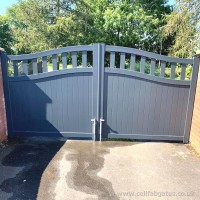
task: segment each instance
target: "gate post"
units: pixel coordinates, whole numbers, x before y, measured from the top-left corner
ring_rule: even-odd
[[[105,58],[105,44],[101,44],[101,50],[100,63],[99,67],[100,65],[100,71],[99,69],[100,77],[99,81],[100,87],[100,97],[99,95],[100,101],[99,99],[100,103],[100,120],[99,118],[100,122],[98,123],[100,123],[99,132],[99,139],[101,142],[103,129],[103,124],[105,120],[104,119],[104,112],[103,114],[104,106],[104,78],[105,68],[104,64]]]
[[[100,119],[104,118],[103,117],[103,91],[104,73],[104,60],[105,48],[105,44],[96,43],[94,44],[93,45],[93,118],[92,120],[97,122],[93,124],[95,125],[93,126],[97,126],[92,129],[95,130],[93,140],[99,139],[100,129],[99,130],[100,123]]]
[[[197,81],[198,77],[198,73],[199,69],[200,61],[199,55],[195,55],[193,59],[193,67],[191,81],[189,93],[188,102],[187,106],[186,117],[184,131],[184,137],[183,141],[184,143],[188,143],[189,141],[190,132],[192,119],[193,110],[194,106],[194,102],[196,90]]]

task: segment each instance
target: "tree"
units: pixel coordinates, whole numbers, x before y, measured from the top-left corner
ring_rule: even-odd
[[[163,28],[163,34],[166,39],[169,35],[170,36],[174,38],[173,45],[169,48],[170,50],[170,54],[177,57],[190,57],[195,53],[198,48],[200,48],[200,11],[199,13],[200,8],[200,4],[199,0],[177,0],[176,5],[174,10],[171,14],[167,15],[166,16],[167,23]]]
[[[105,20],[104,29],[113,37],[109,37],[108,43],[118,45],[135,47],[141,49],[155,51],[156,49],[155,47],[158,41],[158,34],[157,30],[159,23],[159,19],[155,18],[151,15],[147,14],[143,9],[138,6],[131,4],[121,3],[123,4],[113,5],[108,7],[105,13]]]
[[[47,21],[48,19],[48,12],[46,8],[46,3],[45,1],[35,0],[29,0],[27,1],[19,1],[19,3],[15,5],[8,9],[7,14],[8,19],[15,39],[15,42],[13,46],[14,51],[18,54],[21,53],[29,53],[37,51],[42,51],[42,50],[50,48],[50,46],[47,40],[46,36],[48,25]]]
[[[154,4],[147,0],[95,0],[97,1],[89,0],[22,0],[9,9],[7,14],[11,24],[12,30],[16,40],[16,42],[13,47],[17,53],[27,53],[65,46],[71,45],[88,44],[98,42],[103,42],[112,45],[118,45],[143,49],[160,53],[162,49],[158,47],[161,46],[161,28],[166,22],[162,18],[163,15],[170,12],[170,7],[165,4],[165,0],[156,0]]]
[[[7,14],[10,23],[12,28],[12,31],[15,37],[16,41],[13,48],[17,54],[22,53],[29,53],[33,52],[46,50],[51,48],[55,48],[65,46],[76,44],[80,44],[80,37],[82,32],[81,28],[83,23],[79,18],[77,21],[77,17],[74,13],[74,8],[70,8],[69,4],[72,5],[72,1],[58,0],[55,1],[51,0],[21,0],[15,5],[8,9]]]
[[[91,1],[93,0],[86,0],[87,4],[79,4],[82,6],[76,6],[76,11],[78,10],[79,16],[83,16],[82,22],[86,21],[86,29],[85,34],[88,36],[83,41],[89,40],[91,42],[103,42],[107,44],[115,45],[119,45],[138,48],[151,51],[158,52],[162,50],[159,46],[166,46],[165,44],[160,45],[161,41],[161,28],[166,22],[163,18],[164,14],[170,13],[171,9],[170,6],[166,5],[165,0],[156,0],[154,4],[156,9],[150,5],[152,1],[144,0],[117,0],[113,1],[103,0]],[[85,18],[84,13],[89,13],[89,17]],[[79,19],[81,17],[76,17]]]
[[[12,45],[13,39],[13,35],[12,35],[10,27],[6,18],[7,17],[0,16],[0,47],[4,48],[7,53],[10,54],[12,51],[11,47]]]

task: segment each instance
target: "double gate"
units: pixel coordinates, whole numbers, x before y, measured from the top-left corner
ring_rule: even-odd
[[[4,86],[8,124],[8,132],[10,136],[63,136],[72,138],[81,137],[97,139],[106,138],[124,138],[181,141],[188,143],[191,122],[199,62],[199,58],[187,59],[173,58],[144,51],[130,48],[111,46],[101,44],[88,45],[69,47],[37,53],[24,55],[12,55],[8,56],[3,52],[1,52],[1,59],[4,82]],[[190,76],[188,75],[190,70],[192,71]]]

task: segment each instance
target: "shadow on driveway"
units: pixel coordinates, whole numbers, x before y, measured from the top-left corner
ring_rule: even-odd
[[[36,199],[41,178],[43,173],[47,166],[55,155],[58,152],[65,142],[66,141],[62,141],[54,139],[47,139],[43,140],[43,139],[39,137],[35,140],[23,139],[13,139],[9,141],[8,146],[3,149],[1,149],[0,154],[0,162],[1,160],[0,166],[1,170],[0,181],[0,199],[19,200],[29,200]]]

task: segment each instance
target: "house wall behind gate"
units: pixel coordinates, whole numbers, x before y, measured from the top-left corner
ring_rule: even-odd
[[[6,139],[7,135],[6,117],[5,106],[4,96],[3,87],[3,80],[2,76],[1,63],[1,59],[0,62],[0,142],[1,142]],[[1,50],[0,48],[0,54],[1,52],[2,48]]]
[[[191,128],[190,135],[190,142],[194,149],[200,154],[200,71],[199,71],[197,83],[196,92],[195,100],[194,105],[193,115]]]

